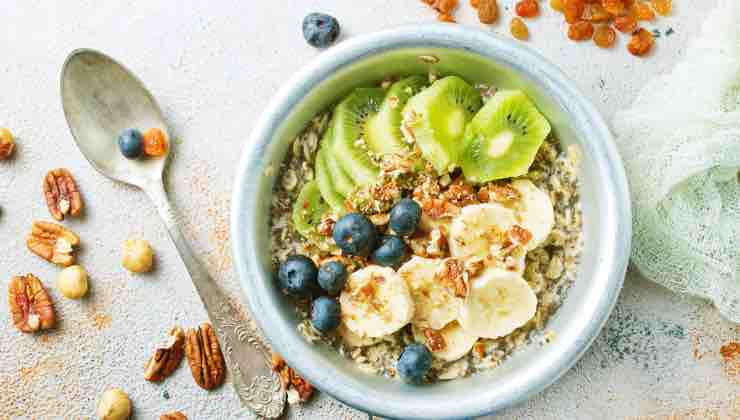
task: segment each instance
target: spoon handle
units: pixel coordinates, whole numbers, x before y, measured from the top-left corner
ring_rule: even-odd
[[[149,184],[143,188],[154,203],[183,262],[208,313],[222,347],[227,366],[231,374],[234,387],[241,401],[258,415],[267,418],[275,418],[280,416],[284,409],[286,397],[278,374],[271,369],[271,358],[268,351],[259,339],[256,329],[247,321],[241,318],[224,293],[211,277],[195,256],[191,248],[178,226],[178,219],[168,199],[162,183]]]

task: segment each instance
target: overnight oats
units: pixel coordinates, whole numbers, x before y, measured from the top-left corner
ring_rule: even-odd
[[[366,372],[400,378],[412,382],[448,380],[495,368],[517,349],[529,344],[542,345],[557,337],[545,325],[560,303],[565,290],[575,280],[581,246],[581,215],[578,191],[578,148],[562,146],[554,136],[549,123],[523,92],[470,84],[456,75],[388,79],[374,87],[357,88],[331,109],[315,117],[292,144],[281,167],[272,202],[271,244],[277,284],[295,304],[300,317],[299,331],[309,342],[329,344]]]

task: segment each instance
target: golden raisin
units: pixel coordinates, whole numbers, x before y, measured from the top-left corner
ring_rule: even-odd
[[[637,28],[637,21],[634,15],[628,13],[628,15],[616,17],[614,20],[614,25],[616,29],[623,33],[630,33],[634,32]]]
[[[565,8],[564,0],[550,0],[550,4],[551,8],[559,12],[563,13]]]
[[[527,26],[522,19],[518,17],[514,17],[511,22],[510,26],[510,30],[513,37],[519,40],[524,41],[528,40],[529,36],[529,32]]]
[[[598,3],[592,4],[587,4],[582,15],[582,19],[591,22],[607,22],[612,19],[613,15],[606,10],[602,5]]]
[[[576,41],[583,41],[590,40],[594,33],[594,26],[589,22],[581,21],[569,26],[568,32],[568,36],[571,40]]]
[[[539,13],[539,5],[537,0],[521,0],[517,2],[515,9],[517,15],[521,17],[528,18],[536,17]]]
[[[657,13],[663,16],[670,14],[672,7],[672,0],[651,0],[652,5]]]
[[[602,6],[610,13],[617,16],[623,15],[628,11],[625,5],[624,0],[602,0]]]
[[[566,0],[565,5],[564,12],[567,24],[573,24],[581,20],[584,12],[585,6],[585,0]]]
[[[641,1],[637,1],[634,6],[634,12],[636,16],[637,20],[646,21],[651,21],[655,19],[655,14],[654,12],[647,3]]]
[[[609,48],[613,46],[616,40],[616,33],[614,29],[607,25],[600,25],[595,31],[593,37],[594,43],[598,46],[602,48]]]
[[[478,17],[480,22],[484,24],[490,24],[494,23],[497,19],[498,15],[498,5],[496,0],[478,0]]]
[[[160,157],[165,155],[167,151],[167,142],[163,130],[156,128],[151,128],[143,136],[143,144],[144,152],[147,156],[156,157]]]
[[[630,53],[636,56],[643,56],[647,54],[652,48],[654,44],[654,36],[650,32],[643,28],[639,28],[634,34],[631,38],[629,42],[627,47]]]

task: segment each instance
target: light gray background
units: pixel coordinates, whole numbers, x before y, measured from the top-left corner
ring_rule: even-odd
[[[304,15],[312,10],[333,13],[343,25],[343,39],[394,25],[434,20],[434,13],[418,0],[230,1],[52,1],[6,0],[0,6],[0,126],[7,126],[18,136],[19,150],[14,161],[0,163],[0,284],[4,294],[11,275],[34,272],[51,290],[60,321],[57,330],[36,336],[18,333],[10,324],[6,297],[0,301],[0,418],[92,418],[98,396],[109,387],[122,387],[132,396],[137,419],[151,419],[168,410],[181,409],[193,419],[253,418],[239,404],[229,385],[209,394],[195,385],[186,364],[160,386],[143,381],[143,366],[152,348],[172,325],[194,326],[206,316],[153,208],[142,193],[100,177],[83,159],[71,140],[59,102],[59,71],[66,55],[77,47],[95,47],[124,62],[145,81],[162,106],[177,139],[167,182],[176,206],[186,222],[186,233],[214,276],[238,302],[240,292],[231,262],[228,226],[229,197],[237,159],[255,119],[284,80],[319,53],[304,43],[299,26]],[[709,304],[676,296],[630,273],[619,304],[602,335],[580,363],[553,387],[524,405],[501,414],[505,419],[671,419],[740,418],[740,374],[719,356],[719,346],[740,336],[740,328],[721,319]],[[529,22],[532,38],[529,44],[564,69],[609,120],[617,109],[628,106],[635,93],[651,76],[667,71],[680,57],[715,0],[674,0],[676,12],[654,25],[663,32],[671,26],[676,34],[658,40],[656,52],[647,59],[637,60],[626,53],[624,36],[612,52],[565,41],[563,20],[546,6],[542,17]],[[91,274],[91,294],[81,302],[64,299],[53,286],[58,269],[26,251],[24,239],[34,219],[50,219],[41,194],[41,180],[47,170],[65,166],[75,174],[86,203],[86,217],[65,223],[82,236],[81,262]],[[147,238],[157,251],[157,270],[151,275],[131,276],[119,266],[121,242],[132,237]],[[321,394],[308,405],[291,409],[290,419],[363,419],[367,416]],[[499,0],[504,18],[489,29],[506,35],[514,0]],[[479,25],[466,0],[456,16],[464,24]]]

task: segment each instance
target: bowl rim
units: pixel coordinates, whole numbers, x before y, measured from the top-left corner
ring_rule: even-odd
[[[440,23],[429,23],[396,27],[355,37],[342,42],[321,54],[288,80],[271,100],[255,124],[248,142],[243,149],[233,187],[230,228],[232,240],[232,251],[240,283],[252,316],[269,342],[295,370],[320,390],[359,410],[390,418],[469,418],[493,413],[520,403],[537,394],[556,381],[577,362],[597,337],[615,305],[623,284],[631,245],[631,211],[629,189],[624,169],[611,133],[602,116],[559,68],[528,47],[480,29]],[[589,309],[580,325],[583,335],[570,341],[549,366],[541,367],[524,383],[514,386],[493,398],[481,395],[477,402],[463,407],[454,401],[440,402],[439,406],[425,407],[405,402],[368,399],[361,393],[342,386],[312,363],[315,353],[300,356],[290,351],[281,351],[307,344],[300,338],[282,334],[270,325],[280,311],[268,294],[269,287],[253,263],[257,257],[251,237],[256,227],[249,217],[255,210],[259,200],[254,200],[259,188],[255,180],[262,175],[263,156],[278,126],[312,88],[340,68],[371,55],[401,48],[425,47],[462,49],[519,69],[568,100],[567,114],[594,135],[589,137],[589,143],[597,153],[589,157],[606,177],[608,203],[608,226],[603,227],[614,244],[600,254],[600,262],[596,269],[603,289],[597,301],[587,304]]]

